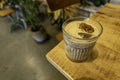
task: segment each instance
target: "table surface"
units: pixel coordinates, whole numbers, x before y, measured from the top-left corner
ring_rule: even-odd
[[[105,6],[99,9],[97,13],[96,13],[92,16],[90,18],[100,22],[102,24],[104,31],[103,29],[103,33],[101,36],[98,40],[93,50],[93,53],[89,59],[84,62],[78,63],[73,62],[68,59],[65,54],[64,47],[64,41],[62,41],[54,48],[49,52],[48,53],[46,56],[49,62],[56,68],[66,77],[70,80],[120,80],[120,5],[106,4]]]

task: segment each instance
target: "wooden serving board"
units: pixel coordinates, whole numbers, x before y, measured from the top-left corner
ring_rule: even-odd
[[[64,75],[70,80],[120,80],[120,17],[119,11],[120,13],[120,5],[107,4],[96,13],[92,16],[91,15],[91,19],[95,20],[99,22],[100,22],[103,27],[103,32],[101,36],[98,40],[93,50],[91,57],[87,60],[85,62],[77,63],[71,61],[66,57],[64,47],[64,41],[62,41],[53,49],[49,52],[46,56],[49,62],[54,66]],[[116,12],[117,13],[112,13],[112,12]],[[113,16],[110,16],[111,15]]]

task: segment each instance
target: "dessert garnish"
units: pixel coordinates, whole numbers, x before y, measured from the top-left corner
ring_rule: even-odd
[[[94,32],[94,28],[92,26],[85,23],[80,23],[79,28],[80,29],[84,30],[85,32],[90,33]]]
[[[80,35],[83,39],[90,38],[92,35],[91,34],[79,32],[78,35]]]

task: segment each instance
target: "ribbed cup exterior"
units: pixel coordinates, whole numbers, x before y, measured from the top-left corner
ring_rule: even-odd
[[[78,44],[68,41],[70,42],[66,41],[65,42],[65,47],[66,55],[70,60],[78,62],[78,61],[82,61],[86,60],[89,56],[91,52],[93,47],[94,47],[95,43],[95,42],[87,44],[83,44],[77,43]]]

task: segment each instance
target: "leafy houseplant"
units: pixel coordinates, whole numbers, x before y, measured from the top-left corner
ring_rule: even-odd
[[[86,6],[92,4],[96,6],[100,6],[105,4],[106,3],[111,1],[109,0],[81,0],[80,2],[81,6]]]
[[[20,8],[20,10],[24,16],[24,17],[26,20],[27,21],[30,23],[31,27],[31,31],[32,31],[34,35],[33,39],[34,38],[36,42],[42,42],[47,38],[47,34],[45,30],[41,24],[40,25],[40,21],[39,12],[40,14],[39,8],[38,8],[40,3],[39,2],[35,0],[36,1],[32,0],[7,0],[7,2],[12,3],[15,5],[18,5]]]

